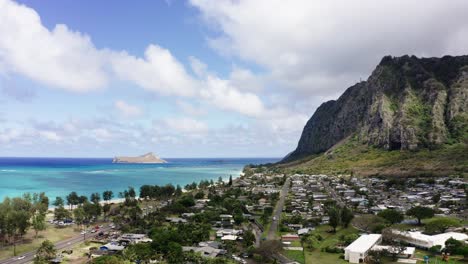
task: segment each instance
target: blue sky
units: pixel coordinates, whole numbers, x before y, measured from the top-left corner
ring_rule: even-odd
[[[135,155],[151,151],[165,157],[280,157],[294,149],[304,124],[321,102],[337,98],[345,89],[361,79],[366,79],[383,55],[415,54],[419,56],[466,55],[468,28],[468,19],[463,12],[467,6],[466,1],[425,1],[410,3],[403,1],[383,1],[378,5],[371,1],[362,1],[359,5],[337,1],[281,1],[277,0],[239,1],[220,0],[156,1],[73,1],[69,0],[27,1],[0,0],[0,151],[0,156],[39,156],[110,157],[116,155]]]

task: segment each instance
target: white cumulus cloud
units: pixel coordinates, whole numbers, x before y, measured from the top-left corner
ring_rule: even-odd
[[[108,78],[103,68],[104,64],[102,53],[96,49],[88,36],[71,30],[62,24],[56,25],[52,31],[42,25],[39,15],[32,9],[8,0],[0,0],[0,69],[22,74],[32,79],[57,87],[74,91],[84,91],[99,88],[106,85]]]
[[[132,118],[140,116],[142,113],[142,111],[138,106],[132,105],[122,100],[116,100],[114,104],[115,108],[119,111],[120,114],[127,118]]]

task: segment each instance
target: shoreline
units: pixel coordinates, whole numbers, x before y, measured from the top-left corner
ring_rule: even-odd
[[[98,203],[102,206],[106,204],[120,204],[124,202],[125,200],[125,198],[114,198],[106,202],[102,200]],[[242,170],[237,174],[231,174],[232,176],[233,181],[237,180],[238,179],[243,176],[244,176],[243,170]],[[52,213],[55,209],[55,206],[49,206],[48,209],[48,211],[52,211]],[[223,179],[223,183],[228,183],[229,181],[229,175],[227,178]],[[64,207],[66,210],[70,210],[70,206],[68,205],[64,205]],[[181,186],[184,193],[188,191],[182,186]],[[139,199],[140,199],[139,195],[134,198]],[[75,209],[76,207],[75,205],[71,210]],[[138,192],[139,191],[135,188],[136,191]],[[65,197],[61,197],[64,198],[65,200]],[[215,183],[217,182],[215,181],[214,181]]]

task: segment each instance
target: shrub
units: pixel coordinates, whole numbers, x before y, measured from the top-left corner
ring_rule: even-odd
[[[440,253],[441,249],[441,245],[437,245],[435,246],[431,246],[433,247],[429,248],[429,252],[433,253],[435,254]]]

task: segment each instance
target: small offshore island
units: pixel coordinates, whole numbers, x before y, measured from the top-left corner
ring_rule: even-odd
[[[128,157],[124,156],[118,157],[114,157],[114,158],[112,162],[115,163],[126,163],[145,164],[153,164],[166,163],[168,162],[155,155],[151,152],[148,153],[140,156],[134,157]]]

